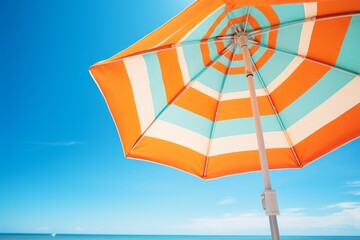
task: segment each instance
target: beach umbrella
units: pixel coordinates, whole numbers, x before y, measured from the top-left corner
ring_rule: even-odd
[[[204,179],[210,179],[229,175],[262,170],[265,188],[262,197],[265,212],[269,217],[273,239],[279,239],[276,217],[279,213],[276,196],[270,182],[269,169],[301,168],[338,147],[360,136],[360,0],[198,0],[180,14],[158,29],[123,51],[106,60],[91,66],[90,71],[105,99],[120,136],[125,157],[146,160],[177,168]]]

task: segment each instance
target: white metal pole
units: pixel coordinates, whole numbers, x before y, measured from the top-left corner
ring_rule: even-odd
[[[262,196],[262,200],[266,215],[268,215],[269,219],[272,237],[273,240],[279,240],[280,238],[277,221],[277,216],[279,213],[277,201],[276,196],[276,192],[272,190],[267,159],[263,134],[260,120],[260,116],[258,106],[254,84],[252,69],[249,50],[247,46],[247,37],[244,33],[234,38],[236,43],[240,45],[242,52],[245,65],[246,76],[248,81],[249,88],[256,131],[257,140],[259,151],[260,161],[263,178],[264,182],[265,190]]]

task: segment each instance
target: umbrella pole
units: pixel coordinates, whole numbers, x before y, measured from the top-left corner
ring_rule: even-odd
[[[260,120],[260,116],[258,106],[254,84],[252,68],[250,61],[250,55],[249,50],[247,46],[247,37],[243,32],[237,37],[235,39],[236,43],[240,46],[242,52],[245,65],[246,76],[248,81],[254,119],[258,146],[262,173],[263,177],[265,190],[261,196],[263,205],[265,212],[269,217],[269,219],[272,237],[273,240],[279,240],[280,238],[277,221],[277,215],[279,215],[278,203],[277,202],[276,191],[273,190],[271,186],[268,164],[265,147],[263,133]]]

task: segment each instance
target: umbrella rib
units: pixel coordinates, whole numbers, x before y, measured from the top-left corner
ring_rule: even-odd
[[[250,12],[250,5],[247,10],[246,21],[245,20],[244,32],[246,32],[247,27],[248,23],[248,20]]]
[[[249,40],[249,43],[251,43],[260,47],[276,52],[278,52],[292,56],[299,57],[311,62],[324,66],[335,69],[337,70],[353,76],[357,76],[360,74],[355,72],[354,72],[337,66],[329,64],[316,60],[309,58],[305,56],[293,53],[286,52],[286,51],[275,48],[269,47],[270,46],[265,46],[261,44],[258,42],[251,40]]]
[[[193,83],[200,78],[200,76],[206,72],[209,69],[217,62],[226,54],[229,52],[234,45],[234,43],[232,43],[224,49],[220,54],[199,73],[183,87],[175,97],[171,99],[171,100],[161,111],[154,119],[135,142],[129,153],[127,157],[131,155],[131,152],[135,149],[138,144],[149,130],[159,118],[168,108],[171,105],[180,97],[181,97],[186,90],[190,88]]]
[[[204,178],[206,177],[209,159],[209,155],[212,143],[213,136],[214,134],[215,124],[217,120],[219,110],[220,106],[220,102],[223,94],[223,90],[225,85],[225,83],[229,74],[234,58],[237,46],[238,45],[234,45],[233,48],[234,51],[233,52],[231,60],[229,64],[227,72],[222,84],[220,92],[218,99],[215,115],[214,119],[210,133],[210,137],[209,144],[207,151],[206,159],[204,168],[203,177]]]
[[[301,24],[303,24],[307,22],[314,22],[326,20],[330,20],[332,19],[349,17],[356,16],[360,15],[360,12],[357,12],[353,13],[339,14],[333,15],[329,15],[318,17],[312,17],[300,20],[287,23],[274,25],[267,28],[252,31],[248,33],[248,36],[252,37],[263,34],[282,29],[295,26]]]
[[[284,134],[286,139],[295,158],[299,167],[303,166],[302,165],[296,152],[294,148],[294,145],[290,138],[290,137],[282,121],[275,105],[271,97],[268,89],[265,84],[262,77],[261,76],[260,72],[259,72],[255,62],[251,56],[250,60],[251,59],[253,66],[255,69],[257,75],[265,91],[265,93],[271,105],[280,126]]]
[[[227,10],[225,8],[227,18],[228,18],[229,23],[230,21],[231,26],[236,34],[240,34],[239,33],[232,21],[228,14]]]

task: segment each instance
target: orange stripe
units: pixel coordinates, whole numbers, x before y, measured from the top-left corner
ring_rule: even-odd
[[[270,50],[266,50],[266,51],[255,64],[256,64],[257,69],[261,69],[272,56],[274,53],[274,52]]]
[[[226,11],[225,11],[221,13],[210,27],[206,34],[204,35],[203,39],[207,39],[211,37],[212,34],[215,29],[226,16]],[[206,66],[212,62],[212,58],[211,60],[209,45],[205,44],[201,44],[200,47],[202,53],[202,57],[204,66]],[[214,67],[215,68],[224,73],[226,73],[227,68],[228,67],[224,65],[218,62],[217,62]],[[222,53],[221,52],[225,47],[223,43],[215,43],[216,46],[218,54]],[[225,72],[223,72],[224,70],[225,68]]]
[[[209,158],[206,179],[216,178],[218,177],[235,174],[248,172],[257,171],[261,170],[258,150],[253,151],[249,151],[232,153],[215,156]],[[290,149],[286,148],[279,148],[277,149],[269,149],[266,151],[268,160],[269,167],[270,169],[293,168],[299,168]]]
[[[344,13],[348,13],[360,11],[360,5],[359,0],[346,0],[345,2],[343,1],[333,1],[323,2],[319,2],[317,6],[317,15],[320,16],[337,14]]]
[[[224,42],[216,42],[215,44],[217,51],[217,53],[221,53],[221,52],[225,47],[225,46]]]
[[[233,75],[244,74],[245,72],[245,67],[232,67],[230,71],[229,70],[229,75]]]
[[[280,112],[283,110],[309,89],[318,81],[328,72],[329,68],[321,65],[316,64],[305,59],[296,70],[278,87],[270,94],[273,101],[276,106],[278,111]]]
[[[204,36],[203,38],[206,39],[210,38],[216,28],[226,16],[226,11],[223,11],[217,18],[214,22],[210,27],[207,32]]]
[[[133,145],[141,134],[141,130],[133,93],[130,81],[123,61],[119,61],[108,64],[94,66],[90,68],[91,73],[98,85],[106,101],[121,137],[121,140],[125,154],[128,154]]]
[[[299,143],[294,147],[299,157],[301,162],[305,165],[315,160],[342,145],[360,136],[360,126],[359,122],[360,116],[360,103],[333,121],[329,123]]]
[[[204,66],[208,66],[213,61],[210,56],[210,50],[208,46],[209,45],[203,44],[199,46],[201,47],[200,48],[202,53],[202,57]],[[222,63],[218,61],[213,65],[213,69],[214,68],[221,72],[225,74],[227,74],[227,72],[228,66],[227,66]],[[225,56],[230,54],[231,56],[231,52],[229,51]],[[221,49],[220,52],[217,53],[219,54],[225,49]]]
[[[223,28],[219,35],[220,36],[225,36],[227,32],[231,27],[232,29],[231,25],[232,24],[228,21],[227,25]]]
[[[176,43],[178,42],[190,31],[195,27],[203,20],[211,14],[216,10],[222,5],[220,1],[216,0],[212,2],[208,0],[204,0],[201,2],[199,2],[197,8],[199,9],[192,15],[188,16],[188,18],[184,18],[184,21],[188,21],[190,23],[189,24],[182,28],[179,32],[175,34],[164,43],[167,44]],[[226,16],[226,11],[223,11],[220,16],[225,14]],[[207,37],[203,37],[204,40]],[[211,9],[211,11],[208,10]],[[217,6],[215,7],[212,6]]]
[[[251,102],[250,98],[245,98],[241,99],[238,99],[222,101],[221,100],[218,115],[218,121],[238,118],[242,118],[253,117]],[[270,115],[274,114],[274,112],[270,103],[267,97],[265,96],[260,96],[262,97],[257,97],[260,115]]]
[[[251,15],[249,15],[248,18],[248,23],[254,30],[261,29],[261,27],[256,18],[255,18]],[[246,21],[246,16],[244,15],[242,16],[240,16],[236,18],[232,18],[232,22],[235,24],[240,24]]]
[[[214,118],[217,106],[218,101],[197,90],[193,88],[189,88],[174,104],[178,106],[188,110],[194,113],[209,119],[210,120],[214,121]]]
[[[250,47],[249,50],[252,56],[253,56],[260,47],[258,45],[254,45]],[[234,60],[235,61],[243,60],[243,56],[242,53],[239,53],[235,55]]]
[[[205,160],[205,156],[197,152],[179,145],[173,143],[158,139],[150,137],[145,136],[138,144],[135,149],[133,149],[128,157],[147,160],[158,163],[177,168],[184,171],[199,177],[202,177]]]
[[[106,61],[110,61],[116,59],[121,58],[134,53],[153,48],[160,44],[161,46],[166,45],[170,43],[176,43],[182,38],[192,29],[201,22],[204,18],[224,4],[223,0],[202,0],[197,2],[196,2],[186,9],[181,13],[172,19],[167,23],[147,36],[123,51],[117,54],[106,60]],[[177,32],[172,38],[167,41],[162,42],[174,33]],[[177,30],[182,29],[179,31]]]
[[[254,29],[259,29],[261,28],[259,23],[257,21],[253,16],[249,15],[248,20],[248,24]],[[233,20],[234,24],[239,24],[245,21],[246,19],[246,17],[244,16],[242,16],[238,18],[235,18],[235,20]],[[255,45],[251,47],[250,50],[254,55],[256,52],[259,48],[259,47]],[[255,38],[256,41],[261,42],[262,36],[263,35],[257,35]],[[237,56],[236,54],[235,60],[242,60],[242,54],[238,54]]]
[[[210,51],[209,47],[205,44],[201,44],[200,47],[201,52],[204,66],[205,66],[209,65],[212,61],[210,55]]]
[[[176,49],[171,49],[173,50],[158,52],[157,54],[160,64],[162,75],[163,80],[166,92],[167,100],[169,102],[179,93],[184,86],[184,84],[181,69],[178,60],[177,52]]]
[[[316,2],[320,3],[324,1],[324,5],[332,0],[223,0],[227,5],[227,10],[228,12],[245,6],[267,6],[271,5],[288,4],[297,3]],[[354,1],[358,1],[356,0],[351,0]],[[347,5],[348,0],[346,2]],[[344,4],[343,1],[342,4]]]
[[[259,29],[261,28],[259,23],[257,22],[256,18],[255,18],[251,15],[249,15],[248,19],[248,23],[254,30]],[[232,21],[235,24],[239,24],[246,21],[246,15],[245,17],[244,15],[237,18],[233,18]],[[261,42],[262,36],[263,35],[257,35],[255,38],[256,41]],[[256,52],[255,50],[254,53]]]
[[[220,62],[216,62],[213,66],[213,68],[217,69],[219,71],[224,74],[227,74],[228,70],[228,66],[227,66]]]
[[[279,24],[280,21],[275,11],[269,6],[259,6],[258,9],[260,11],[266,16],[270,24],[270,25],[274,25]],[[272,56],[275,52],[267,50],[260,58],[256,63],[255,63],[258,69],[261,69]],[[276,48],[276,43],[278,31],[273,31],[269,33],[269,36],[267,45],[273,48]],[[261,39],[256,39],[257,41],[261,41]]]
[[[271,26],[276,25],[280,23],[280,20],[277,15],[273,8],[269,6],[260,6],[256,8],[264,14],[262,15],[266,16],[266,17],[269,22]],[[273,48],[277,47],[276,46],[276,43],[278,31],[271,31],[269,34],[268,42],[267,45]]]
[[[227,25],[223,28],[219,35],[220,36],[225,36],[227,32],[231,27],[231,23],[228,21]],[[217,51],[220,52],[222,51],[220,50],[225,48],[224,42],[216,42]],[[225,55],[230,61],[232,57],[232,54],[228,55],[229,54]]]
[[[239,24],[246,21],[246,15],[241,15],[243,16],[239,16],[235,18],[231,18],[231,20],[233,23],[233,24],[237,25],[235,24]],[[250,15],[249,17],[251,17]]]
[[[342,45],[347,30],[351,20],[351,16],[346,18],[329,20],[325,21],[321,21],[315,22],[309,47],[308,55],[307,56],[312,59],[332,65],[335,65],[336,61]],[[336,25],[336,34],[334,34],[334,29]]]

